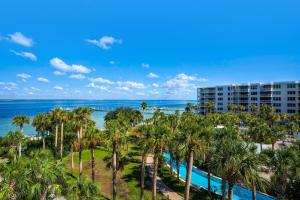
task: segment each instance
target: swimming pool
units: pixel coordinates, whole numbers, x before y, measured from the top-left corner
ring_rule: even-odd
[[[208,188],[208,184],[207,173],[194,167],[193,167],[192,171],[191,184],[196,186],[199,187],[206,189]],[[236,200],[241,200],[252,199],[252,191],[248,188],[238,185],[234,185],[233,190],[233,199]],[[217,194],[221,195],[221,185],[222,179],[218,177],[212,176],[211,177],[211,191]],[[257,192],[256,195],[256,199],[259,200],[274,200],[275,198],[266,194],[260,193],[262,192]],[[179,166],[180,172],[180,177],[184,179],[185,179],[186,175],[186,164],[184,163],[180,163],[180,168]],[[165,153],[165,157],[168,164],[170,164],[170,155],[169,153]],[[176,165],[174,161],[174,172],[176,172]],[[228,186],[227,184],[227,188],[228,190]]]

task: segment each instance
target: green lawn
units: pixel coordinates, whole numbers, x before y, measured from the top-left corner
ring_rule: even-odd
[[[130,200],[139,199],[140,189],[139,185],[140,169],[140,157],[136,148],[129,147],[129,162],[125,164],[123,171],[119,171],[118,180],[118,193],[119,199],[126,199]],[[111,197],[112,185],[112,179],[111,181],[112,174],[111,169],[106,167],[106,163],[103,159],[110,154],[104,147],[99,147],[95,152],[96,163],[95,167],[96,171],[96,183],[99,184],[100,188],[102,194],[108,197]],[[82,154],[83,164],[83,174],[91,177],[91,164],[90,159],[91,155],[89,150],[84,150]],[[78,153],[74,153],[75,169],[73,173],[77,177],[79,173],[78,162]],[[71,171],[71,158],[72,157],[68,156],[65,158],[65,162],[69,171]],[[149,187],[145,191],[145,200],[151,199],[151,191]],[[162,194],[158,194],[158,200],[165,199]]]

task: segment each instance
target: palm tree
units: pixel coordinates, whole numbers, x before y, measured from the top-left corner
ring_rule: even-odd
[[[143,113],[145,109],[146,110],[148,106],[146,102],[142,102],[140,108],[141,106],[141,108],[143,111]]]
[[[60,119],[62,111],[62,109],[60,108],[55,108],[55,109],[51,111],[50,116],[51,116],[51,120],[54,122],[55,126],[55,152],[57,151],[58,143],[58,128],[60,123]]]
[[[49,128],[49,126],[51,123],[49,116],[45,113],[46,114],[42,114],[36,115],[33,119],[32,126],[36,127],[36,131],[40,134],[41,134],[42,140],[42,145],[44,150],[45,148],[45,134],[46,132]]]
[[[196,108],[196,106],[191,103],[187,103],[186,108],[185,106],[185,111],[188,112],[193,112]]]
[[[79,177],[69,183],[70,186],[68,190],[69,190],[68,195],[68,199],[72,200],[76,200],[95,199],[99,199],[96,197],[99,197],[99,190],[98,186],[94,183],[89,181],[89,180],[87,177],[83,176],[81,177]]]
[[[5,138],[7,143],[9,144],[10,148],[10,153],[13,154],[14,160],[16,160],[17,156],[17,147],[19,144],[19,159],[21,156],[21,145],[24,140],[24,134],[20,131],[10,131],[6,136]]]
[[[255,104],[251,104],[250,106],[250,110],[253,115],[257,115],[259,111],[256,105]]]
[[[61,132],[60,139],[61,137],[60,146],[60,156],[62,160],[63,150],[63,146],[64,142],[63,144],[64,136],[64,125],[68,120],[69,115],[68,114],[66,111],[62,110],[60,113],[59,117],[58,119],[61,125]]]
[[[209,113],[211,113],[215,111],[216,107],[214,102],[205,102],[205,107],[207,107]]]
[[[295,167],[297,159],[297,151],[295,151],[291,148],[284,148],[273,151],[266,151],[262,156],[263,159],[270,168],[274,175],[273,175],[272,179],[274,180],[275,184],[274,189],[277,195],[277,199],[281,200],[285,199],[287,185],[289,180],[292,180],[292,176],[296,173],[292,173],[298,170]]]
[[[187,200],[189,199],[190,185],[191,179],[191,175],[193,164],[194,154],[197,149],[203,147],[203,144],[200,138],[207,132],[210,127],[207,125],[201,124],[201,122],[196,114],[189,112],[187,112],[182,115],[181,122],[179,126],[182,134],[181,137],[181,142],[186,153],[187,163],[187,172],[185,186],[185,190],[184,199]]]
[[[269,133],[269,139],[271,142],[272,146],[272,150],[274,150],[275,143],[279,140],[280,140],[284,139],[286,135],[282,126],[278,125],[271,127]]]
[[[128,119],[122,114],[118,114],[118,118],[105,121],[106,135],[110,145],[112,146],[112,171],[113,177],[112,175],[113,189],[113,199],[116,200],[117,196],[117,152],[118,152],[121,145],[125,143],[127,135],[127,132],[130,126],[130,122],[128,122]]]
[[[95,179],[95,154],[94,152],[97,144],[100,140],[100,136],[101,134],[100,130],[99,130],[94,127],[96,125],[94,124],[93,123],[92,127],[88,128],[88,129],[86,133],[85,137],[87,144],[91,151],[91,164],[92,168],[91,173],[92,180],[94,183]]]
[[[151,133],[153,126],[149,125],[144,125],[140,127],[141,133],[138,144],[142,152],[142,161],[141,170],[141,174],[140,179],[141,177],[140,184],[141,189],[140,196],[140,200],[143,200],[144,198],[145,179],[145,170],[146,160],[147,156],[150,151],[151,147],[150,145]]]
[[[227,106],[229,111],[236,112],[237,110],[237,105],[232,103],[229,103],[231,104],[227,104],[229,105]]]
[[[26,116],[17,116],[13,118],[12,124],[18,126],[19,126],[21,132],[23,132],[23,128],[24,124],[28,124],[30,123],[30,119]]]

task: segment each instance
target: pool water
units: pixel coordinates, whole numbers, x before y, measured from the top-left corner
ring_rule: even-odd
[[[194,167],[193,167],[192,171],[191,182],[192,185],[203,188],[207,190],[208,186],[208,184],[207,173]],[[251,189],[238,185],[234,185],[233,190],[233,199],[236,200],[245,200],[252,199],[252,193]],[[221,185],[222,179],[218,177],[214,176],[211,176],[211,191],[217,194],[221,195]],[[260,193],[262,192],[257,192],[256,195],[256,199],[259,200],[274,200],[275,198],[266,194]],[[184,163],[180,162],[180,167],[179,165],[180,173],[180,177],[184,179],[186,178],[186,163]],[[169,153],[165,153],[165,157],[168,164],[170,164],[170,155]],[[176,173],[177,169],[175,161],[174,164],[173,168],[175,173]],[[227,191],[228,189],[228,184],[227,186]]]

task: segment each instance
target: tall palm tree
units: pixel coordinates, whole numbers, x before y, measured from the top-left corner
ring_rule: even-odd
[[[140,194],[140,200],[143,200],[144,198],[145,179],[145,170],[146,160],[147,156],[151,149],[150,143],[151,135],[151,131],[153,131],[153,126],[149,125],[142,125],[140,128],[141,132],[141,136],[140,136],[138,144],[142,152],[142,163],[141,168],[140,185],[141,189]]]
[[[196,114],[189,112],[187,112],[182,115],[181,121],[179,127],[181,131],[182,135],[181,136],[181,142],[186,153],[187,163],[187,172],[185,186],[185,190],[184,199],[187,200],[189,199],[190,188],[191,176],[192,168],[193,166],[194,154],[196,150],[203,147],[203,142],[201,141],[201,137],[207,132],[210,127],[207,125],[201,124],[201,122]]]
[[[238,111],[237,110],[237,105],[232,103],[229,103],[231,104],[227,104],[229,105],[227,106],[229,111],[234,112]]]
[[[25,124],[29,124],[30,122],[30,121],[29,117],[25,116],[24,116],[20,115],[22,116],[17,116],[13,118],[12,124],[18,126],[19,126],[21,132],[23,132],[24,123]]]
[[[61,114],[63,110],[60,108],[56,108],[54,109],[50,112],[51,120],[54,122],[55,126],[55,152],[57,151],[58,143],[58,129],[59,127]]]
[[[40,114],[35,116],[33,119],[32,126],[36,127],[36,131],[40,134],[41,134],[42,140],[42,144],[44,150],[45,148],[45,136],[46,132],[49,128],[49,126],[51,123],[50,119],[48,115],[49,114],[43,113],[45,114]]]
[[[209,113],[215,112],[216,107],[214,102],[205,102],[205,107],[207,107]]]
[[[142,102],[140,107],[142,107],[140,108],[144,111],[143,112],[146,110],[148,106],[146,102]]]
[[[113,195],[113,200],[116,200],[117,196],[117,153],[122,144],[124,144],[126,140],[127,134],[127,132],[130,126],[130,124],[124,116],[120,114],[117,119],[115,119],[109,120],[105,122],[106,134],[106,138],[107,136],[110,146],[111,144],[112,150],[112,169]]]
[[[14,155],[13,156],[13,157],[15,161],[17,157],[17,147],[19,144],[19,159],[21,156],[21,151],[20,153],[21,148],[20,147],[22,143],[24,140],[24,134],[20,131],[11,131],[5,136],[6,141],[10,147],[10,151],[9,152]]]
[[[95,124],[92,125],[92,127],[88,128],[85,135],[85,138],[87,145],[89,148],[91,152],[91,167],[92,165],[91,174],[92,180],[94,183],[95,179],[95,151],[94,153],[97,144],[99,143],[101,135],[101,131],[95,128]]]
[[[187,103],[186,108],[185,106],[185,111],[188,112],[192,112],[198,107],[196,106],[191,103]]]
[[[152,200],[156,200],[157,190],[156,192],[158,164],[158,159],[163,149],[167,142],[168,137],[170,134],[171,130],[165,118],[164,117],[160,117],[155,120],[155,124],[151,125],[150,124],[152,130],[151,132],[150,141],[150,145],[154,154],[153,162],[154,162],[152,182]]]
[[[61,127],[61,131],[60,140],[61,138],[60,145],[60,156],[62,160],[63,151],[63,149],[64,141],[63,143],[64,137],[64,124],[68,121],[69,113],[68,115],[67,111],[62,110],[60,113],[58,120],[59,120]]]

